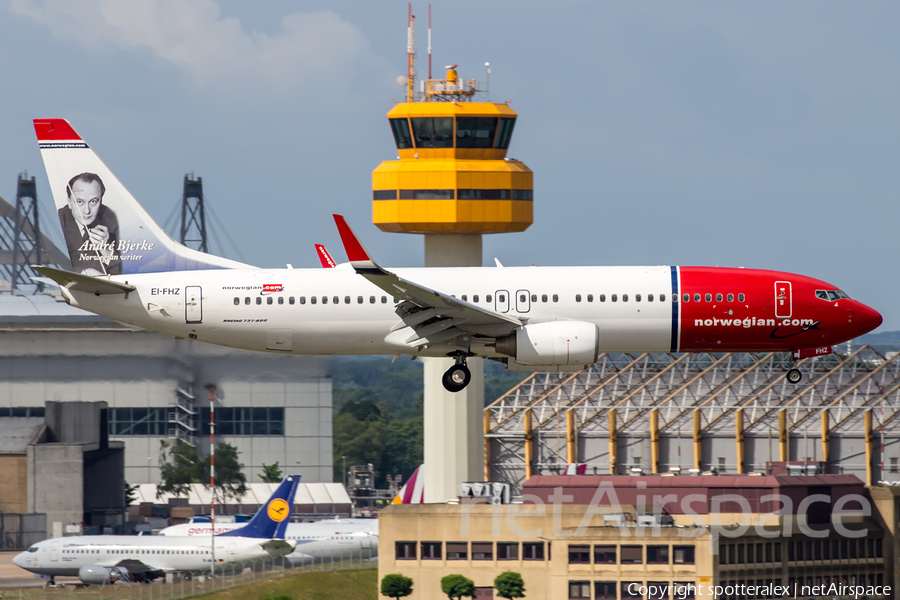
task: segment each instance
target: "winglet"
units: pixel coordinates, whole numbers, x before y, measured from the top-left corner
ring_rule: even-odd
[[[315,244],[315,247],[320,260],[320,262],[323,268],[335,268],[336,264],[330,254],[327,250],[324,245],[320,244]]]
[[[371,258],[363,246],[342,215],[333,214],[335,221],[346,252],[353,267],[358,271],[361,269],[381,269]]]

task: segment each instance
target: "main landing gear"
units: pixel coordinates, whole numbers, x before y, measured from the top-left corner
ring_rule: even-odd
[[[466,355],[456,355],[456,363],[445,372],[442,378],[443,385],[448,392],[456,393],[464,389],[471,382],[471,373],[466,363]]]
[[[802,374],[797,368],[792,368],[787,372],[786,377],[787,381],[792,384],[798,384],[802,378]]]

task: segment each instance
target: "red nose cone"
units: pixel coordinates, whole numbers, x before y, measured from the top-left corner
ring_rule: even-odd
[[[872,331],[879,327],[883,322],[883,318],[881,314],[875,310],[859,302],[858,306],[853,309],[854,314],[853,321],[855,327],[859,329],[859,336]]]

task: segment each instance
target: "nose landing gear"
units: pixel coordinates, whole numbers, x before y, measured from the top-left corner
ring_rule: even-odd
[[[787,372],[786,377],[787,381],[792,384],[797,384],[802,380],[802,375],[800,371],[796,368],[792,368]]]
[[[456,363],[445,372],[442,378],[442,383],[446,390],[452,393],[456,393],[464,389],[471,382],[471,373],[466,364],[466,358],[463,354],[456,356]]]

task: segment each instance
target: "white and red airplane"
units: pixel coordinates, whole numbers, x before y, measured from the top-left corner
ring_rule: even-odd
[[[39,266],[36,270],[57,282],[70,305],[143,328],[210,343],[253,350],[310,355],[388,354],[456,358],[442,378],[447,390],[461,391],[470,381],[466,357],[483,357],[505,363],[509,369],[526,372],[579,370],[595,362],[600,352],[790,351],[795,359],[830,354],[833,346],[874,330],[882,323],[882,315],[830,284],[810,277],[782,272],[737,268],[658,266],[636,267],[382,268],[372,259],[341,216],[334,215],[350,263],[323,269],[261,269],[187,248],[171,240],[64,119],[38,119],[34,124],[75,273]],[[792,367],[786,375],[791,384],[801,381],[800,371]]]

